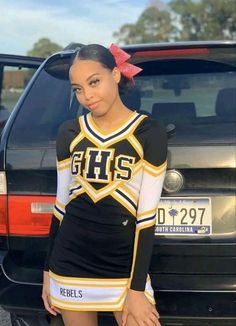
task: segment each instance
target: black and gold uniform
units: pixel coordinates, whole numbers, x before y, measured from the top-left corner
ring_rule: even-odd
[[[121,126],[110,132],[105,132],[99,129],[93,120],[91,113],[63,123],[59,129],[56,142],[57,160],[57,195],[53,213],[49,239],[49,247],[45,263],[45,270],[49,271],[51,301],[54,306],[65,309],[83,311],[113,311],[122,310],[125,297],[129,288],[144,292],[151,303],[155,302],[148,272],[152,250],[156,212],[162,189],[166,168],[167,142],[165,129],[159,122],[134,111]]]

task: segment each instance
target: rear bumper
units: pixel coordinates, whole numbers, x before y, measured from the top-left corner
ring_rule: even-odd
[[[183,291],[179,292],[163,291],[155,291],[155,297],[158,311],[163,318],[171,319],[175,319],[202,320],[214,319],[216,320],[220,318],[226,319],[232,319],[236,322],[236,292],[190,292]],[[189,323],[188,325],[193,325]]]
[[[177,292],[165,291],[156,291],[155,296],[157,304],[157,308],[160,314],[163,326],[166,325],[170,326],[195,325],[225,325],[236,325],[236,292],[185,292]],[[6,310],[10,312],[33,313],[45,313],[44,307],[41,297],[41,293],[42,289],[41,285],[31,285],[14,283],[10,281],[2,274],[0,274],[0,305]]]
[[[235,326],[236,324],[236,318],[203,318],[199,317],[191,318],[185,318],[179,317],[167,318],[163,317],[160,321],[162,326]]]

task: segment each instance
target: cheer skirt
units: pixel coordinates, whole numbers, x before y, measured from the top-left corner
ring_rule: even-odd
[[[66,213],[63,219],[57,235],[55,239],[53,248],[49,263],[50,291],[50,295],[51,303],[56,307],[63,309],[81,311],[121,311],[123,307],[124,302],[130,283],[130,277],[133,255],[135,228],[134,220],[128,216],[122,217],[120,222],[116,220],[114,224],[109,224],[98,223],[77,218]],[[150,302],[155,305],[154,296],[149,274],[146,281],[146,287],[144,292]]]

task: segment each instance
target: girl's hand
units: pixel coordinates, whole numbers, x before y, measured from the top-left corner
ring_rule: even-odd
[[[52,305],[50,301],[50,293],[49,288],[50,290],[49,283],[49,272],[44,271],[43,274],[43,282],[42,297],[44,304],[46,310],[50,313],[56,316],[58,312],[59,313],[61,314],[61,310],[53,306]]]
[[[158,319],[160,318],[159,314],[156,309],[155,306],[150,303],[144,293],[144,292],[132,290],[133,289],[129,289],[126,298],[122,314],[122,326],[125,326],[129,315],[133,315],[132,316],[135,320],[136,321],[138,326],[161,326],[161,325]]]

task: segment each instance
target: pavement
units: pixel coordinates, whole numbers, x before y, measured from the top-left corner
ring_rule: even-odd
[[[5,311],[0,307],[0,326],[11,326],[10,318],[9,313]],[[113,326],[117,325],[114,320],[110,320],[109,318],[104,318],[104,320],[100,320],[99,325],[100,326]],[[50,324],[53,326],[62,326],[62,323],[57,320],[55,320]]]
[[[3,326],[11,326],[9,313],[5,312],[4,310],[0,308],[0,325]]]

